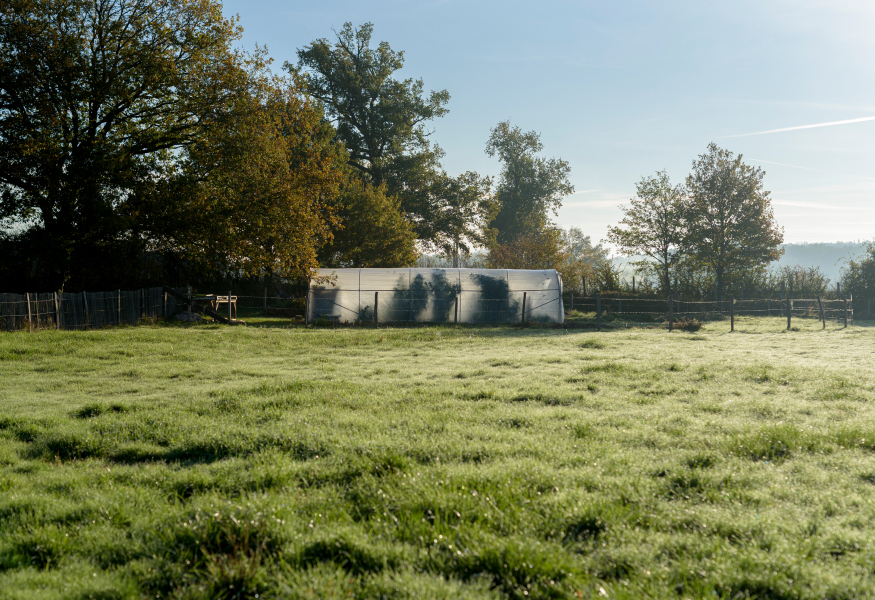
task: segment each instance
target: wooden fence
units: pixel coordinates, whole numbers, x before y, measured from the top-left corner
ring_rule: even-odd
[[[63,329],[82,330],[127,324],[135,324],[141,321],[175,315],[177,301],[172,294],[165,293],[164,288],[156,287],[130,291],[119,290],[104,292],[13,294],[0,294],[0,330],[43,329]]]

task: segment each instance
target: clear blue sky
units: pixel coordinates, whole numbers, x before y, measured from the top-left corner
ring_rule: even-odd
[[[449,115],[433,123],[433,138],[447,151],[444,166],[452,175],[467,170],[496,175],[500,166],[483,153],[490,128],[502,119],[541,133],[546,155],[569,160],[577,193],[565,199],[557,221],[564,226],[578,226],[598,241],[621,216],[618,206],[634,195],[634,185],[641,177],[665,168],[677,183],[685,178],[693,161],[711,141],[766,169],[766,189],[771,190],[776,217],[788,243],[846,241],[875,238],[875,120],[737,137],[742,134],[875,117],[875,2],[868,0],[601,1],[364,1],[301,2],[225,0],[225,13],[241,15],[245,46],[266,45],[278,68],[286,60],[296,62],[295,50],[322,36],[332,40],[345,21],[374,24],[374,43],[384,40],[406,56],[402,77],[423,78],[427,89],[450,91]]]

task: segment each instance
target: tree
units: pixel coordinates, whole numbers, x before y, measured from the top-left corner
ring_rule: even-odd
[[[491,179],[470,171],[454,178],[442,172],[432,183],[428,192],[432,202],[430,213],[433,222],[429,228],[436,233],[429,245],[437,249],[444,255],[452,258],[454,267],[459,267],[459,257],[470,255],[475,246],[485,246],[488,242],[488,224],[494,214],[496,207],[491,190]]]
[[[350,267],[401,267],[413,265],[417,258],[415,233],[408,222],[404,220],[400,212],[397,199],[386,194],[385,184],[377,187],[369,184],[348,170],[338,200],[337,216],[340,222],[333,230],[333,239],[320,249],[320,261],[323,266],[339,268]]]
[[[559,269],[564,265],[567,259],[567,254],[561,242],[561,231],[554,229],[545,229],[518,235],[503,244],[495,244],[490,247],[487,263],[490,269],[524,269],[528,270]]]
[[[636,184],[637,196],[631,200],[629,205],[621,208],[624,215],[618,226],[609,228],[608,239],[624,255],[642,255],[648,258],[636,263],[639,267],[649,268],[654,263],[664,290],[671,290],[671,272],[683,255],[686,230],[685,219],[686,195],[682,185],[672,186],[666,171],[660,171],[655,176],[644,177]]]
[[[571,227],[566,230],[560,230],[561,242],[566,261],[557,269],[561,272],[564,288],[571,290],[582,290],[584,279],[595,284],[600,267],[604,264],[610,262],[607,249],[603,248],[601,244],[593,245],[590,236],[585,235],[581,229],[576,227]]]
[[[297,67],[285,62],[285,69],[300,75],[310,94],[324,104],[326,113],[336,125],[338,138],[344,142],[350,154],[349,163],[376,187],[386,183],[388,194],[399,197],[401,210],[407,215],[421,240],[435,240],[442,233],[434,229],[439,218],[432,214],[435,209],[431,191],[433,182],[441,178],[440,167],[441,149],[428,141],[427,122],[445,115],[449,94],[446,90],[431,92],[426,98],[422,79],[397,80],[393,75],[404,65],[404,53],[393,51],[387,42],[381,42],[375,50],[370,47],[373,25],[368,22],[357,29],[346,22],[333,43],[326,39],[319,39],[299,50]]]
[[[745,269],[761,269],[771,261],[778,259],[783,252],[777,246],[783,242],[783,230],[775,223],[768,192],[763,189],[764,172],[760,169],[744,164],[741,155],[736,156],[712,143],[708,147],[708,152],[693,163],[693,172],[688,176],[686,186],[690,202],[684,212],[688,230],[687,243],[691,256],[700,264],[713,271],[719,296],[723,297],[726,278]]]
[[[493,128],[486,147],[487,156],[497,156],[503,165],[496,191],[498,210],[489,226],[497,231],[496,243],[505,245],[512,240],[548,236],[549,212],[556,214],[563,198],[575,190],[569,181],[570,167],[566,161],[559,159],[546,159],[535,155],[543,150],[539,134],[533,131],[525,133],[505,120]]]
[[[202,138],[186,148],[178,171],[130,201],[144,216],[143,227],[154,247],[181,257],[204,272],[233,272],[246,276],[277,273],[289,277],[308,277],[312,268],[318,267],[317,249],[332,238],[332,229],[338,222],[334,200],[338,194],[347,155],[341,144],[334,143],[334,131],[299,90],[282,79],[262,80],[257,96],[239,99],[240,104]]]
[[[223,19],[220,3],[208,0],[6,0],[0,11],[0,216],[44,251],[41,263],[47,274],[42,284],[59,289],[73,277],[86,278],[95,265],[121,254],[143,250],[135,221],[137,214],[127,204],[134,187],[166,176],[182,150],[194,142],[220,117],[237,105],[240,95],[250,93],[250,74],[265,67],[264,55],[247,56],[233,49],[242,31],[235,21]]]
[[[875,242],[867,243],[866,253],[858,257],[849,259],[845,267],[843,267],[839,283],[843,294],[851,294],[860,299],[872,296],[875,291]]]

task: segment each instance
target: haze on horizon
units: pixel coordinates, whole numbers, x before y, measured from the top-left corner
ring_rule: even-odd
[[[284,61],[296,62],[295,50],[320,37],[332,39],[344,22],[374,23],[374,38],[406,53],[401,77],[423,78],[426,89],[450,91],[449,115],[432,123],[434,139],[447,153],[443,164],[452,175],[468,170],[497,175],[499,163],[483,154],[489,130],[504,118],[526,130],[540,131],[546,154],[570,161],[576,193],[565,200],[556,222],[565,227],[577,226],[597,241],[622,217],[618,207],[634,195],[634,182],[663,168],[679,183],[710,141],[744,156],[744,161],[764,168],[776,216],[788,243],[864,240],[875,238],[875,124],[875,3],[851,0],[740,0],[729,5],[683,1],[663,2],[639,0],[618,3],[557,1],[543,3],[445,0],[431,2],[377,1],[303,5],[267,0],[257,3],[225,0],[226,15],[240,14],[245,48],[266,44],[278,70]]]

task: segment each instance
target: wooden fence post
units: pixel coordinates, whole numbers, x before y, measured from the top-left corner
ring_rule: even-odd
[[[599,291],[596,294],[597,330],[597,331],[601,331],[601,319],[602,315],[601,306],[601,295]]]
[[[54,291],[55,314],[56,320],[56,326],[59,331],[61,328],[61,324],[60,309],[59,294]]]
[[[87,296],[86,292],[83,291],[83,295],[84,315],[84,329],[86,329],[87,331],[88,325],[88,315]]]
[[[522,314],[521,321],[524,325],[526,322],[526,308],[527,292],[524,292],[523,295],[522,310]]]
[[[374,309],[374,318],[373,316],[375,326],[378,326],[379,321],[378,318],[378,292],[375,292]]]
[[[229,324],[233,323],[232,322],[232,294],[231,290],[229,290],[228,295],[228,316]]]
[[[735,300],[733,296],[730,296],[730,314],[731,328],[731,332],[734,332],[734,315],[735,317],[734,310]]]
[[[670,332],[673,331],[673,299],[670,291],[669,290],[668,307],[668,329]]]
[[[26,298],[28,314],[28,319],[30,332],[33,332],[33,321],[31,308],[30,295],[29,293],[26,293]]]
[[[787,319],[787,330],[791,330],[791,322],[793,306],[793,300],[788,298]]]
[[[311,293],[310,288],[310,282],[308,279],[308,285],[305,297],[305,316],[304,314],[305,325],[308,325],[310,321],[310,297]]]
[[[817,297],[818,301],[820,315],[822,322],[822,329],[826,330],[825,329],[826,325],[825,318],[825,314],[823,302],[821,295]]]

